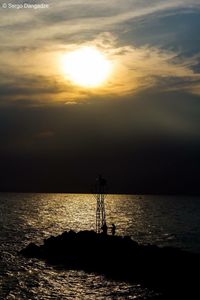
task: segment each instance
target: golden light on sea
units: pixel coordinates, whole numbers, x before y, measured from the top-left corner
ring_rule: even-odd
[[[98,87],[104,84],[108,79],[111,72],[112,66],[110,61],[106,58],[102,52],[97,49],[93,47],[82,47],[78,49],[67,53],[63,55],[61,61],[62,69],[64,74],[73,84],[78,85],[82,87],[89,88],[93,88]]]

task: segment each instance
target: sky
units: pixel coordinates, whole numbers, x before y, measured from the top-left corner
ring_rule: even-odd
[[[90,192],[97,175],[102,173],[107,179],[110,193],[200,194],[199,182],[200,174],[200,7],[199,0],[46,0],[25,1],[31,4],[48,4],[46,8],[31,9],[19,7],[24,1],[3,1],[17,6],[10,8],[0,7],[0,157],[1,164],[0,183],[0,191],[45,192]],[[111,73],[103,84],[93,88],[77,85],[69,79],[63,71],[63,56],[83,47],[96,48],[112,65]]]

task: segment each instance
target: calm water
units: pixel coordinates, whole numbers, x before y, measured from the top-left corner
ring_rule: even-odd
[[[32,259],[28,260],[18,256],[17,251],[32,241],[40,243],[43,238],[61,233],[65,230],[73,229],[75,230],[94,229],[95,223],[95,200],[92,195],[72,194],[0,194],[0,299],[86,299],[90,300],[97,299],[150,299],[153,292],[137,284],[133,285],[122,282],[118,282],[107,280],[102,276],[94,274],[87,274],[81,271],[69,271],[53,268],[40,261]],[[139,196],[115,195],[108,195],[106,199],[107,224],[115,223],[117,227],[117,234],[129,234],[140,243],[154,243],[161,246],[171,245],[200,253],[200,198],[194,197]]]

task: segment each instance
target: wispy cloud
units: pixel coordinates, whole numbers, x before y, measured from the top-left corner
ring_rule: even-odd
[[[200,3],[196,0],[177,0],[173,1],[169,0],[164,1],[160,0],[152,0],[151,2],[144,0],[139,1],[137,0],[117,0],[108,1],[104,0],[92,1],[75,1],[66,1],[60,0],[55,2],[54,0],[49,2],[50,8],[43,11],[21,10],[17,12],[13,10],[6,11],[0,10],[2,32],[0,36],[2,41],[6,44],[30,46],[35,44],[36,39],[39,45],[53,39],[55,44],[56,40],[67,38],[72,35],[84,33],[87,36],[104,31],[111,31],[116,30],[117,26],[127,22],[134,19],[147,17],[149,15],[163,13],[167,11],[171,12],[173,9],[182,8],[195,9],[200,8]],[[9,35],[4,33],[9,31]]]
[[[145,0],[112,0],[108,1],[104,0],[93,1],[89,0],[73,0],[65,1],[61,0],[57,1],[49,1],[50,8],[44,11],[21,10],[17,12],[13,10],[4,11],[0,9],[1,44],[0,49],[2,54],[0,58],[1,72],[0,90],[3,103],[15,101],[23,102],[29,99],[30,103],[66,103],[71,105],[84,100],[100,96],[113,97],[134,94],[141,90],[156,87],[163,90],[182,90],[200,95],[200,73],[195,69],[200,60],[198,54],[185,58],[180,52],[161,49],[158,45],[152,46],[145,43],[141,46],[135,46],[134,40],[130,43],[124,40],[123,33],[132,25],[131,20],[137,20],[142,23],[144,18],[154,15],[178,13],[176,9],[200,9],[200,3],[196,0],[181,0],[169,1],[154,0],[150,2]],[[112,75],[105,85],[93,90],[85,89],[75,86],[68,80],[64,78],[59,65],[59,57],[65,52],[75,49],[82,45],[91,45],[98,48],[112,61],[113,67]]]

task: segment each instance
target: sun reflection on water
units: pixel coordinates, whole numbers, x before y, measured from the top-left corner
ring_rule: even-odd
[[[103,276],[76,271],[68,271],[51,267],[44,262],[32,259],[28,260],[18,255],[17,251],[29,243],[34,242],[40,243],[44,238],[61,233],[66,230],[88,230],[95,229],[95,218],[96,202],[93,195],[79,194],[0,194],[0,249],[1,253],[0,268],[0,299],[33,299],[84,299],[92,300],[111,299],[149,299],[152,292],[141,286],[107,280]],[[175,197],[153,196],[107,195],[105,202],[109,230],[112,223],[115,223],[117,228],[116,233],[122,235],[130,235],[139,242],[146,243],[155,243],[160,245],[187,246],[188,239],[191,235],[195,238],[190,241],[188,246],[192,247],[193,240],[195,248],[199,243],[199,216],[200,210],[199,201],[193,201],[187,198],[176,199]]]

